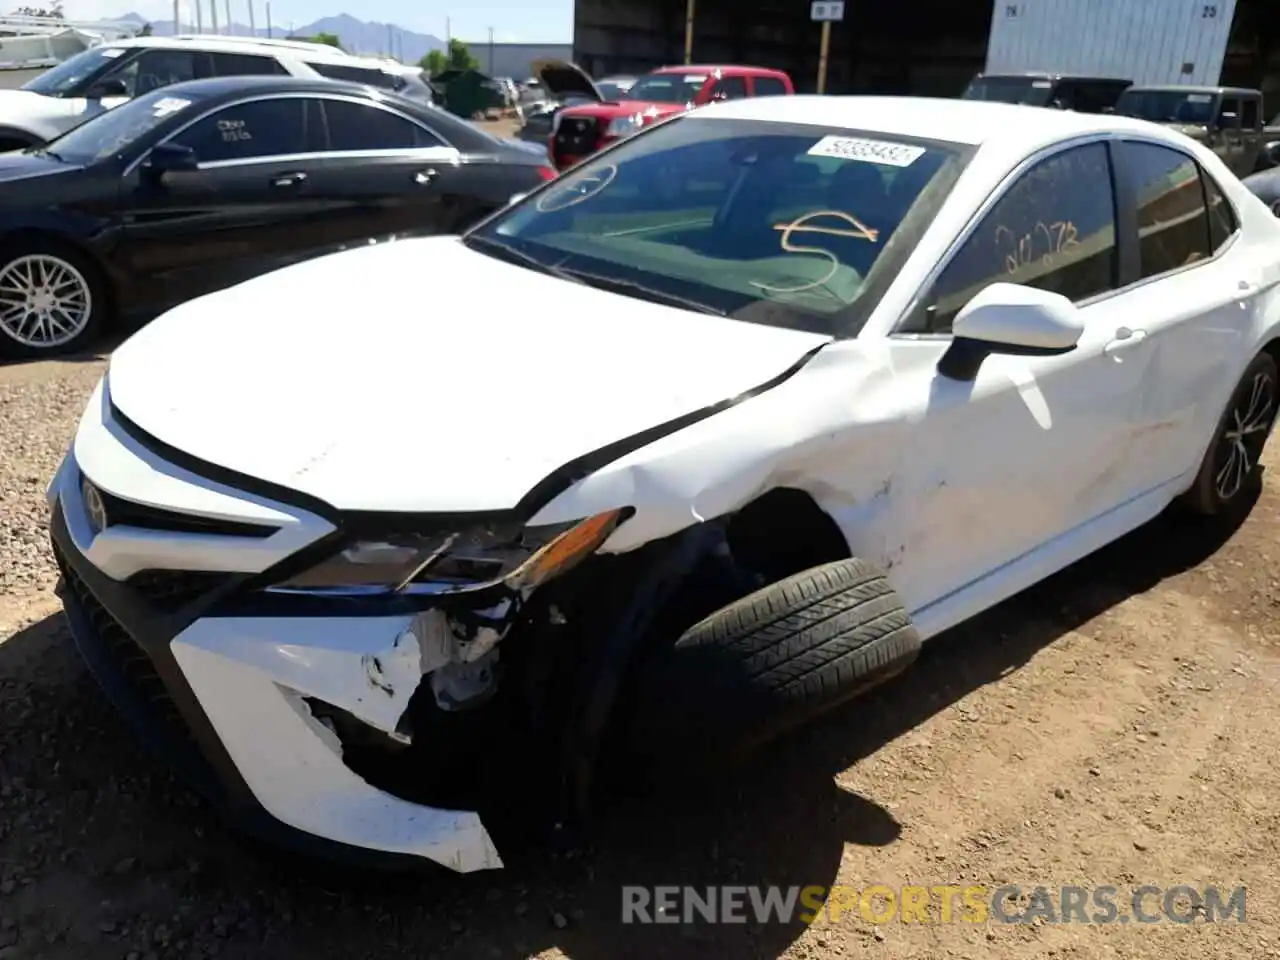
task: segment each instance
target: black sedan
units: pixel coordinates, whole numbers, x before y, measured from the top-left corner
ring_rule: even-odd
[[[119,315],[148,314],[287,264],[372,239],[458,232],[554,175],[543,151],[490,136],[462,119],[376,88],[342,82],[281,77],[236,77],[193,81],[162,88],[105,112],[40,148],[0,154],[0,356],[47,356],[82,348]]]

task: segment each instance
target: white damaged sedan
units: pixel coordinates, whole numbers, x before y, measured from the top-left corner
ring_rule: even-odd
[[[1280,333],[1280,223],[1208,149],[1142,121],[956,100],[794,97],[724,103],[673,118],[605,150],[460,237],[405,240],[316,259],[184,304],[146,327],[116,351],[49,491],[65,608],[81,653],[120,712],[210,799],[246,828],[324,853],[434,861],[462,872],[501,866],[494,824],[560,822],[581,814],[624,757],[627,773],[696,768],[764,741],[908,667],[924,640],[1021,590],[1151,519],[1173,503],[1214,516],[1247,509],[1275,414]]]

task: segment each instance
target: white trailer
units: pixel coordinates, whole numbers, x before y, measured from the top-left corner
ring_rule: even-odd
[[[1164,84],[1219,85],[1237,0],[995,0],[985,74],[1040,73],[1129,79],[1139,85]]]

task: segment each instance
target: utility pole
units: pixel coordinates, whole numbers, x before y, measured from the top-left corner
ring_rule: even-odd
[[[687,65],[692,63],[692,55],[694,31],[696,0],[687,0],[686,11],[686,18],[684,62]]]
[[[219,29],[217,11],[217,0],[210,0],[211,24],[211,29],[214,34],[219,34]]]
[[[446,17],[446,51],[447,53],[451,40],[451,18]]]
[[[268,39],[273,38],[273,29],[271,11],[271,4],[270,0],[266,0],[265,5],[265,11],[267,34]]]
[[[225,16],[226,14],[225,23],[228,36],[229,35],[233,34],[231,7],[230,0],[224,0]]]
[[[488,31],[489,64],[488,69],[489,76],[492,76],[494,71],[494,28],[489,26]]]
[[[387,26],[387,55],[390,57],[394,57],[394,44],[393,25],[389,24]]]
[[[201,4],[201,0],[195,0],[194,4],[195,12],[195,22],[197,34],[203,34],[203,13]]]
[[[251,36],[257,37],[256,30],[255,21],[254,0],[247,0],[248,10],[249,28]]]
[[[174,25],[173,30],[175,36],[182,34],[180,19],[180,0],[173,0],[173,11]]]

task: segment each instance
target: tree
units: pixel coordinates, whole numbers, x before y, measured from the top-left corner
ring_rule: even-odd
[[[291,36],[286,39],[296,40],[329,45],[339,49],[343,49],[340,41],[340,36],[330,33],[323,32],[310,36]]]
[[[419,61],[419,66],[431,76],[437,76],[447,70],[458,70],[479,69],[479,60],[472,55],[466,43],[457,39],[450,39],[447,51],[433,50]]]

